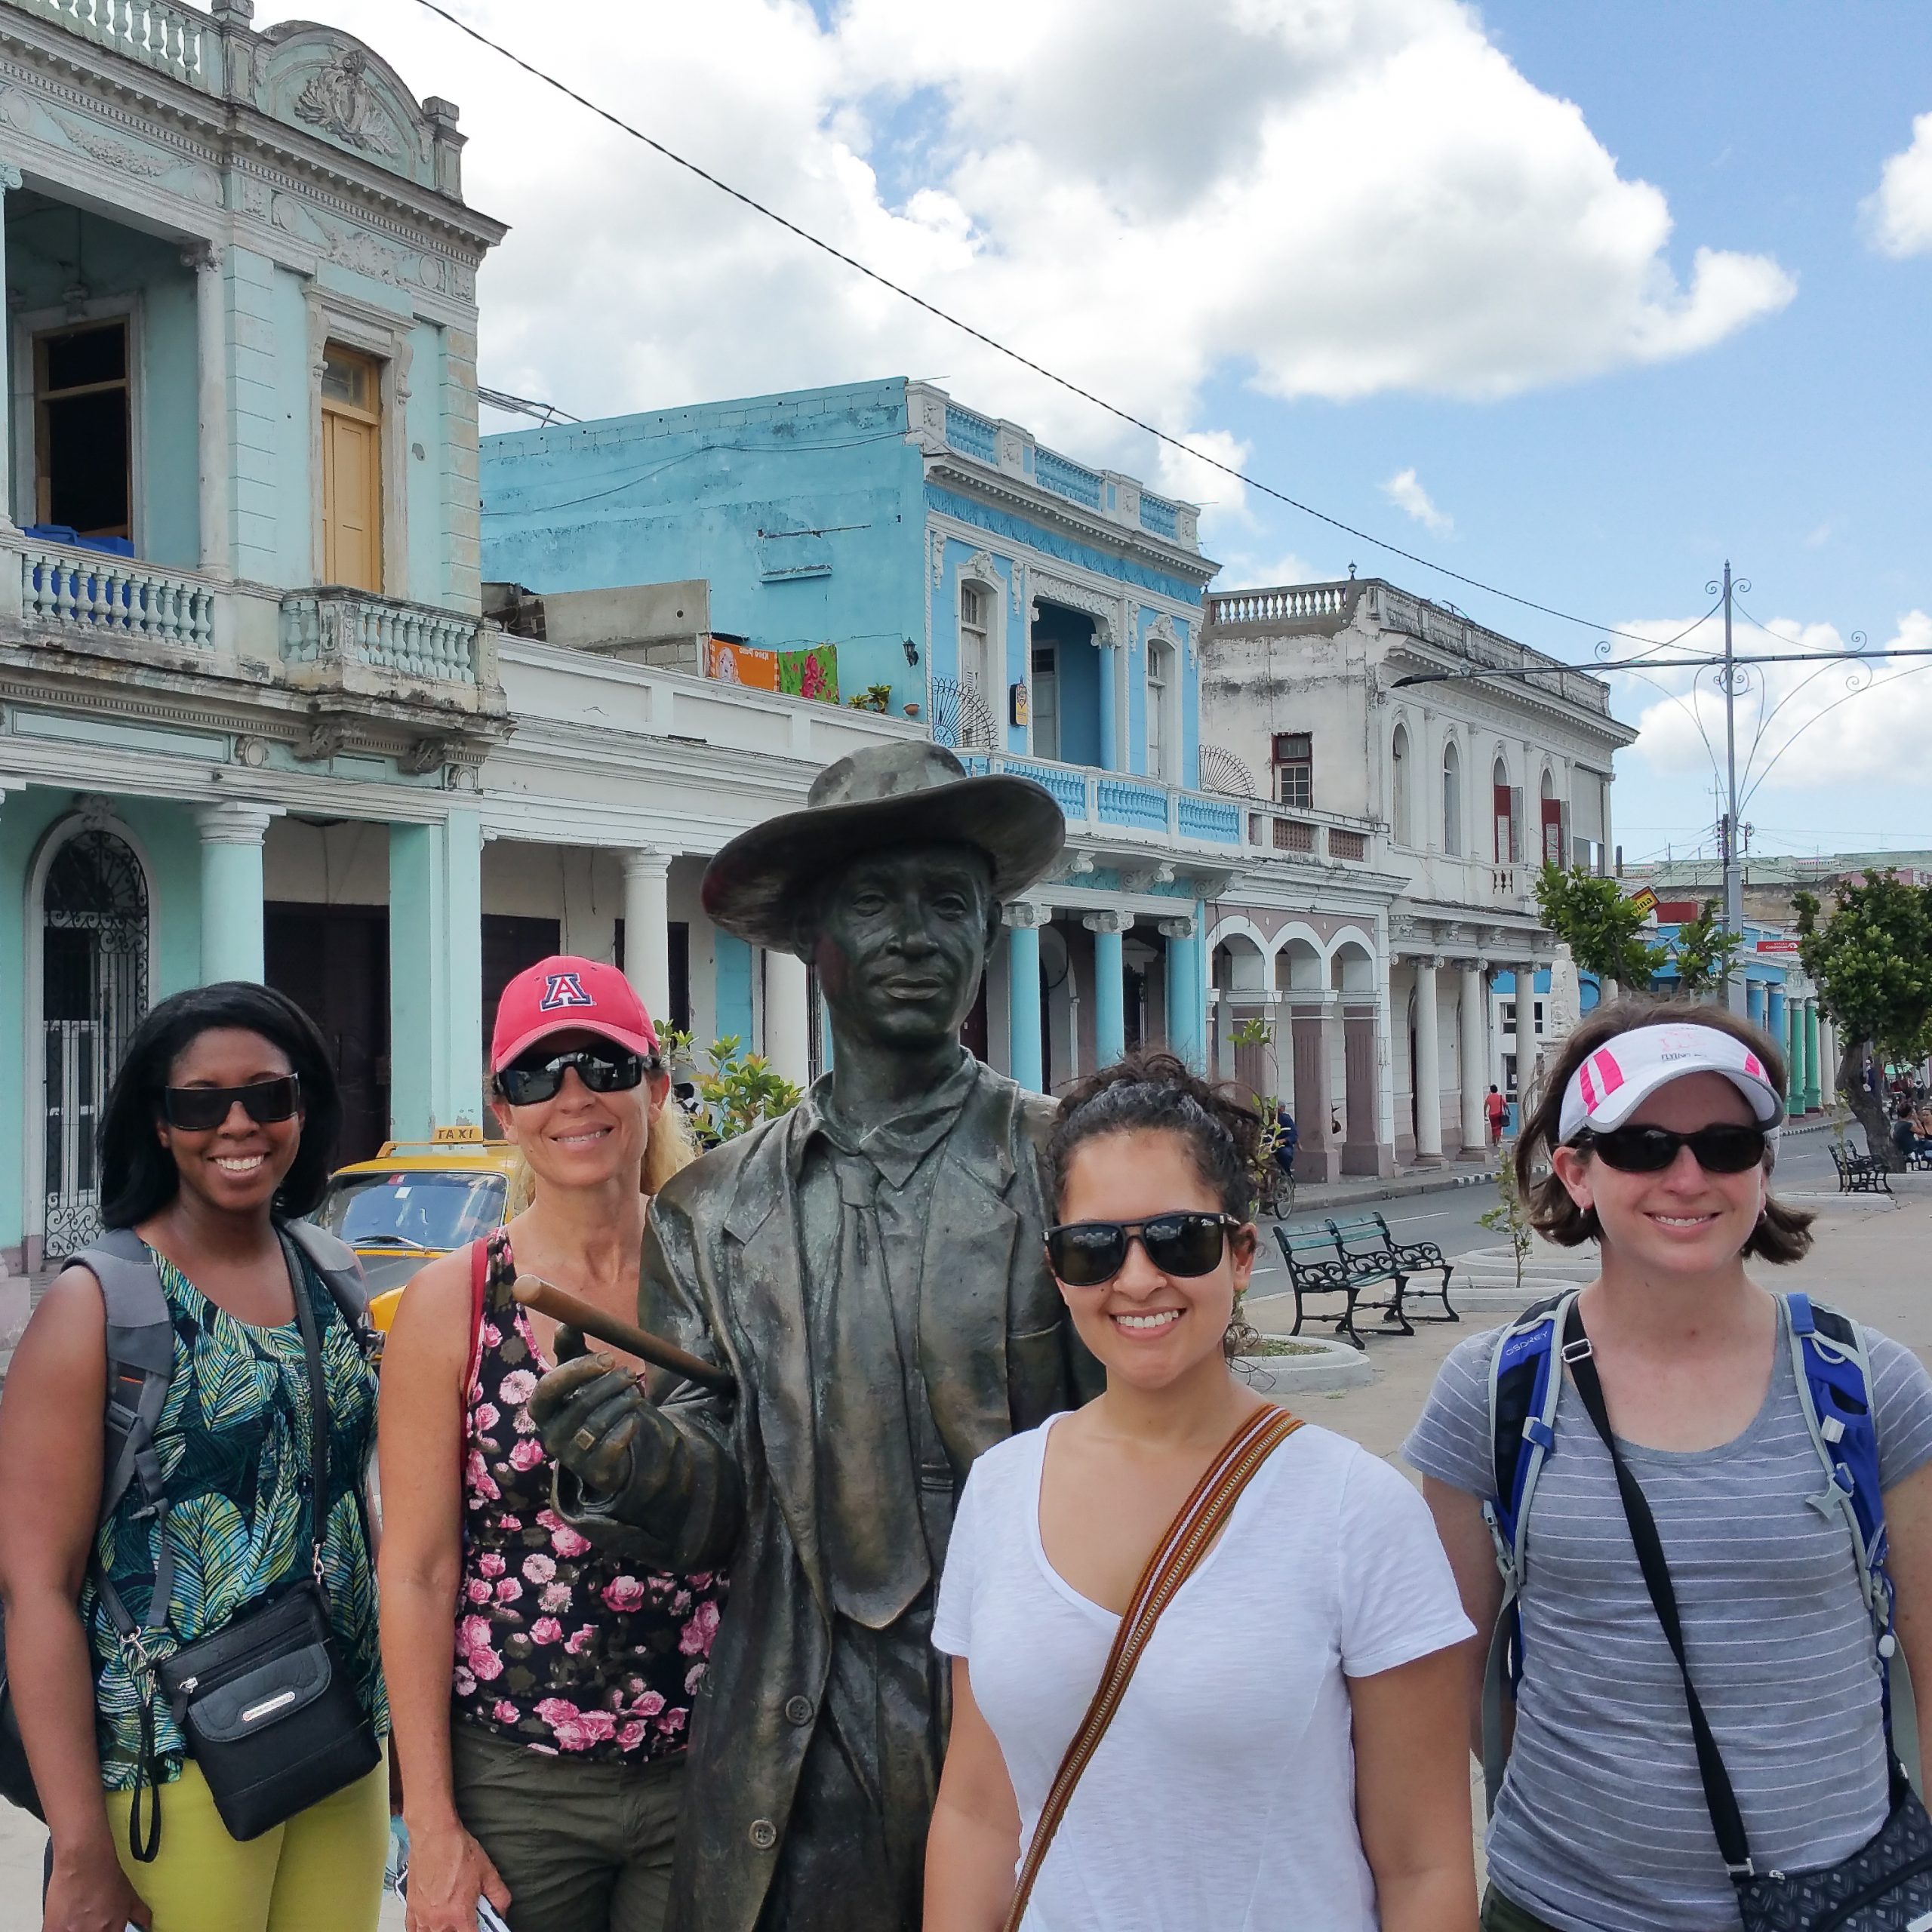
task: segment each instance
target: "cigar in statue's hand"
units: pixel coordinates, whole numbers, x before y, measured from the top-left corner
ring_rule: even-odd
[[[511,1291],[515,1301],[657,1367],[727,1395],[735,1392],[735,1379],[729,1371],[699,1358],[667,1340],[595,1306],[543,1279],[528,1274],[518,1275]]]

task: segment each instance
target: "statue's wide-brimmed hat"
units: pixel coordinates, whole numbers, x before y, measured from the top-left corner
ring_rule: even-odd
[[[871,747],[830,764],[814,780],[804,809],[767,820],[734,838],[712,858],[703,881],[704,909],[718,926],[755,946],[793,950],[796,912],[801,894],[844,862],[869,854],[941,841],[968,845],[983,851],[992,866],[995,896],[1004,900],[1037,881],[1054,865],[1063,848],[1066,829],[1061,808],[1046,789],[1032,780],[1007,774],[971,776],[949,749],[924,742]]]

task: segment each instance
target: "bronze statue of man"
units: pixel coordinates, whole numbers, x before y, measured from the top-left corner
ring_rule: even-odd
[[[1000,928],[1001,902],[1042,877],[1063,848],[1064,820],[1044,788],[1010,776],[969,777],[949,752],[924,743],[869,749],[828,768],[803,809],[755,827],[717,855],[704,879],[704,905],[718,925],[758,946],[793,950],[816,966],[832,1035],[832,1068],[792,1112],[732,1141],[674,1179],[653,1204],[639,1291],[643,1324],[734,1372],[734,1399],[681,1390],[660,1408],[607,1362],[571,1361],[546,1376],[531,1404],[558,1469],[558,1506],[577,1528],[671,1571],[729,1567],[732,1589],[696,1709],[670,1919],[672,1932],[913,1932],[920,1921],[923,1849],[950,1717],[946,1662],[930,1648],[931,1620],[957,1496],[974,1458],[992,1444],[1096,1392],[1100,1373],[1075,1338],[1042,1255],[1048,1208],[1041,1161],[1053,1106],[974,1060],[958,1038]]]

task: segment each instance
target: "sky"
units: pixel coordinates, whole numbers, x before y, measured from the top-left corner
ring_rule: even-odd
[[[441,0],[453,11],[746,192],[1081,386],[1376,540],[1348,536],[1122,424],[857,276],[478,47],[414,0],[259,0],[256,25],[319,13],[368,41],[417,91],[460,103],[468,200],[514,226],[479,278],[482,381],[588,417],[896,374],[939,380],[963,403],[1026,423],[1046,444],[1199,502],[1220,589],[1376,574],[1577,663],[1686,633],[1728,558],[1740,577],[1739,651],[1932,646],[1932,8],[1912,0],[1822,8],[1798,0],[763,0],[547,7],[528,0]],[[1736,707],[1752,851],[1932,848],[1932,657],[1885,666],[1767,666]],[[1645,674],[1617,676],[1614,707],[1641,735],[1617,761],[1616,835],[1629,861],[1711,848],[1723,705],[1664,650]],[[1685,635],[1675,653],[1721,644],[1715,620]]]

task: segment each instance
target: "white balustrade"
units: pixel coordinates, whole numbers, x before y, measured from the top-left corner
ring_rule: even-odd
[[[94,637],[106,634],[205,650],[212,645],[215,593],[208,584],[133,560],[77,547],[29,543],[20,553],[22,615],[27,624]]]
[[[223,91],[213,23],[205,14],[162,0],[11,0],[22,10],[56,23],[95,43],[212,94]]]
[[[328,589],[291,593],[281,600],[281,650],[285,661],[298,664],[356,665],[437,682],[475,684],[478,675],[478,621],[460,614],[365,593]]]

